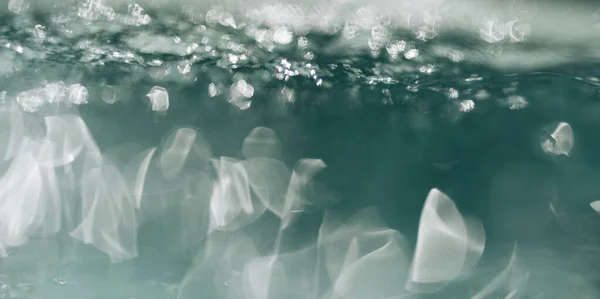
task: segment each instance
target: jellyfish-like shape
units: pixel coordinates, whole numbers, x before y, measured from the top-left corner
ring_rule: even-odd
[[[170,180],[174,179],[183,171],[185,166],[192,166],[202,169],[206,168],[209,164],[209,160],[212,155],[210,148],[207,142],[203,139],[198,131],[192,128],[184,127],[176,130],[169,135],[164,142],[158,163],[165,179]]]
[[[246,159],[250,158],[265,157],[277,159],[281,154],[281,143],[275,132],[271,129],[264,127],[255,127],[244,140],[242,148],[242,153]]]
[[[137,219],[139,224],[152,220],[159,219],[164,216],[167,211],[168,207],[175,204],[178,190],[182,188],[183,180],[165,180],[163,172],[160,167],[160,157],[157,153],[156,148],[151,148],[141,152],[132,158],[125,167],[123,173],[125,179],[135,207],[137,211]]]
[[[152,110],[158,112],[163,112],[168,110],[169,106],[169,96],[167,91],[165,88],[158,86],[154,86],[146,96],[149,98]]]
[[[572,150],[574,143],[574,135],[573,131],[571,127],[568,123],[563,122],[559,122],[556,126],[551,129],[547,130],[548,135],[541,139],[540,144],[543,151],[548,154],[555,155],[564,155],[568,156]]]
[[[287,286],[288,282],[286,270],[279,260],[277,255],[255,258],[245,265],[243,272],[243,286],[245,297],[247,299],[270,299],[286,297],[288,293]]]
[[[520,296],[525,290],[530,271],[518,264],[517,247],[515,243],[511,257],[505,269],[501,272],[491,281],[478,292],[470,298],[473,299],[483,299],[488,298],[493,295],[501,295],[497,292],[503,292],[506,299],[507,298],[520,298]]]
[[[248,177],[249,184],[253,192],[265,207],[280,218],[283,219],[286,212],[286,196],[291,176],[291,172],[285,164],[278,160],[270,158],[252,158],[242,162],[241,164]]]
[[[199,254],[179,285],[176,298],[179,299],[189,299],[202,297],[211,298],[244,299],[243,281],[243,273],[246,265],[253,259],[259,256],[255,246],[251,239],[241,231],[233,232],[216,232],[210,235]]]
[[[3,127],[0,131],[0,158],[7,160],[12,159],[15,155],[25,131],[25,126],[22,113],[17,104],[12,101],[8,101],[0,106],[0,127]]]
[[[329,218],[324,221],[319,240],[324,265],[333,283],[331,292],[338,298],[356,299],[361,298],[372,298],[376,299],[393,298],[404,296],[408,293],[404,288],[409,262],[406,252],[407,244],[403,236],[397,231],[387,228],[381,223],[378,213],[371,207],[358,212],[348,221],[336,228],[325,226],[331,226],[333,222]]]
[[[474,220],[465,220],[452,200],[445,194],[434,188],[428,193],[421,215],[419,226],[417,242],[409,276],[406,286],[411,292],[433,292],[438,291],[447,283],[457,278],[463,273],[475,266],[483,252],[485,240],[482,224]]]
[[[243,165],[233,158],[221,157],[220,159],[213,162],[217,171],[218,176],[218,180],[214,186],[210,201],[210,208],[211,228],[219,230],[228,230],[237,229],[253,222],[261,216],[267,208],[260,201],[254,200],[251,195],[250,188],[249,175]]]
[[[77,228],[70,235],[86,244],[90,244],[107,254],[113,263],[137,257],[137,227],[134,204],[125,181],[118,168],[98,153],[88,154],[86,168],[81,180],[81,189],[82,211],[83,220]]]
[[[38,163],[28,150],[17,154],[12,161],[10,167],[0,180],[0,243],[11,247],[20,246],[26,243],[30,235],[38,229],[41,224],[40,218],[41,210],[40,201],[42,190],[42,176]]]
[[[182,177],[182,186],[178,191],[176,201],[168,214],[163,217],[164,223],[163,227],[167,230],[168,235],[165,240],[168,244],[169,249],[174,253],[184,257],[190,257],[198,248],[202,241],[206,238],[209,233],[210,219],[209,215],[211,191],[213,187],[211,179],[208,174],[201,172],[187,173]]]
[[[37,154],[37,158],[41,166],[48,167],[57,167],[72,163],[80,154],[86,144],[89,144],[92,139],[91,135],[82,119],[76,115],[59,115],[55,116],[49,116],[44,118],[46,129],[46,135]]]
[[[303,191],[311,181],[316,174],[325,169],[326,165],[321,159],[309,159],[305,158],[298,161],[291,176],[288,186],[283,209],[283,215],[281,229],[285,228],[291,224],[297,217],[302,210],[307,201],[303,196]]]
[[[137,209],[140,209],[146,183],[146,179],[152,158],[153,158],[157,148],[150,148],[137,155],[126,167],[124,173],[131,189],[131,195],[132,195]]]

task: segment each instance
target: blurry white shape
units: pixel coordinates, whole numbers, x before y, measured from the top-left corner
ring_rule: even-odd
[[[57,82],[48,83],[42,87],[42,91],[44,95],[47,102],[51,104],[57,104],[63,101],[67,94],[67,88],[61,80]]]
[[[401,52],[403,52],[406,46],[406,42],[402,40],[398,41],[390,42],[386,47],[386,49],[388,53],[392,59],[396,59]]]
[[[58,233],[62,227],[63,206],[67,206],[63,201],[58,179],[55,168],[40,168],[42,179],[42,188],[43,188],[40,201],[40,209],[37,216],[40,222],[38,234],[45,237]]]
[[[8,256],[8,252],[5,245],[3,243],[0,237],[0,258],[6,258]]]
[[[242,299],[249,295],[244,290],[243,283],[245,269],[250,262],[259,255],[252,239],[241,231],[230,231],[226,232],[215,232],[208,237],[198,255],[190,268],[179,285],[175,299],[217,298]]]
[[[158,86],[154,86],[146,96],[148,97],[151,103],[152,110],[161,112],[163,111],[167,111],[169,107],[169,96],[167,91],[165,88]]]
[[[37,158],[41,166],[48,167],[56,167],[71,163],[78,157],[85,145],[89,143],[92,139],[91,135],[82,119],[76,115],[45,116],[44,120],[46,127],[46,135],[37,154]]]
[[[572,149],[574,144],[574,134],[572,129],[569,124],[564,122],[559,122],[555,128],[548,132],[549,136],[541,141],[541,146],[544,151],[549,154],[558,155],[564,155],[568,156]]]
[[[23,111],[28,112],[35,112],[39,110],[41,106],[45,103],[45,100],[41,90],[39,89],[34,89],[26,91],[17,94],[16,99],[17,102],[20,106]]]
[[[596,201],[594,201],[590,203],[590,205],[596,212],[600,213],[600,200]]]
[[[468,112],[472,111],[475,107],[475,105],[474,101],[470,100],[464,100],[460,102],[460,111],[463,112]]]
[[[495,43],[500,41],[504,39],[507,33],[507,29],[505,25],[493,20],[490,20],[485,22],[484,28],[480,29],[480,35],[482,39],[489,43]]]
[[[325,163],[320,159],[309,159],[305,158],[298,161],[291,176],[286,195],[283,212],[283,216],[281,228],[285,228],[291,224],[299,215],[299,212],[302,211],[304,204],[309,203],[309,199],[305,199],[303,196],[303,191],[316,174],[326,168]]]
[[[182,184],[181,191],[182,195],[177,204],[176,220],[171,222],[173,230],[171,235],[173,239],[171,247],[178,255],[185,257],[192,257],[196,254],[197,246],[201,240],[205,239],[209,233],[210,221],[209,213],[210,203],[210,198],[213,186],[210,176],[202,172],[195,172],[197,173],[187,174],[182,178]]]
[[[459,95],[459,94],[458,90],[454,88],[450,88],[448,91],[448,95],[450,99],[458,99]]]
[[[213,161],[215,167],[218,175],[218,180],[214,186],[210,201],[210,208],[211,228],[218,230],[234,230],[247,225],[253,222],[264,213],[266,208],[261,202],[253,201],[251,196],[249,178],[244,166],[233,158],[222,157],[218,160]]]
[[[117,93],[114,87],[112,86],[107,85],[102,87],[102,99],[105,103],[110,104],[114,104],[117,100]]]
[[[243,287],[246,299],[273,299],[286,297],[287,293],[287,281],[286,272],[283,266],[278,260],[276,255],[252,259],[244,268],[243,274]]]
[[[68,87],[61,81],[45,83],[42,87],[35,88],[18,93],[16,97],[17,102],[23,111],[32,113],[37,112],[43,107],[56,110],[62,107],[70,107],[70,105],[78,105],[87,103],[88,93],[87,89],[79,84],[74,84]],[[54,114],[59,111],[53,111]],[[52,104],[49,106],[46,104]]]
[[[216,87],[215,83],[210,83],[208,88],[208,92],[210,97],[214,97],[220,94],[221,93],[217,86]]]
[[[431,292],[438,291],[444,284],[456,278],[463,272],[475,264],[483,252],[485,240],[482,227],[468,227],[474,223],[467,223],[451,199],[445,194],[434,188],[429,193],[424,205],[420,220],[417,242],[408,280],[406,285],[407,289],[413,292]]]
[[[8,160],[17,154],[17,150],[21,141],[21,139],[24,135],[25,131],[25,125],[22,112],[14,101],[10,101],[0,106],[2,108],[0,111],[0,127],[2,128],[0,131],[0,155],[4,160]]]
[[[249,184],[258,198],[264,206],[281,219],[285,218],[286,212],[286,195],[289,182],[290,182],[291,172],[284,163],[278,160],[269,158],[251,158],[241,163],[245,172],[247,175]]]
[[[511,42],[520,42],[524,40],[531,32],[531,26],[528,24],[517,24],[519,20],[513,20],[515,21],[511,21],[507,22],[507,26]]]
[[[197,133],[193,128],[179,128],[167,137],[160,156],[159,165],[165,179],[172,179],[178,176],[181,172],[196,139]]]
[[[12,161],[9,168],[0,180],[0,242],[7,246],[13,247],[20,246],[27,242],[29,236],[37,231],[41,224],[40,213],[43,213],[43,207],[40,202],[42,190],[42,175],[35,159],[30,152],[25,151],[17,154]]]
[[[506,299],[511,298],[521,298],[520,296],[525,290],[529,275],[529,271],[517,264],[517,245],[515,244],[511,257],[508,264],[504,270],[500,273],[488,284],[477,293],[470,298],[473,299],[483,299],[490,298],[495,295],[498,296],[498,290],[502,291],[506,293]]]
[[[273,41],[278,44],[282,44],[285,45],[291,43],[293,39],[293,34],[289,28],[282,26],[276,28],[273,33]]]
[[[335,227],[330,215],[326,215],[320,231],[318,244],[323,252],[325,267],[332,282],[333,298],[359,299],[364,298],[382,299],[391,298],[400,298],[407,293],[403,286],[408,269],[408,257],[406,253],[407,243],[403,236],[398,232],[388,228],[383,225],[377,212],[372,208],[367,208],[358,212],[346,222]]]
[[[26,11],[29,7],[30,5],[27,0],[9,0],[8,3],[8,9],[12,12],[16,14],[19,14]]]
[[[132,187],[132,196],[134,197],[136,209],[141,209],[141,204],[144,188],[146,182],[146,178],[151,161],[156,151],[156,148],[152,148],[145,151],[138,156],[142,157],[142,158],[137,169]]]
[[[406,51],[404,55],[406,59],[413,59],[419,56],[419,50],[417,49],[411,49],[407,51]]]
[[[241,79],[236,82],[231,86],[231,90],[234,95],[237,95],[242,96],[246,98],[251,98],[254,94],[254,90],[253,86],[246,82],[245,80]]]
[[[69,87],[69,99],[70,103],[77,105],[86,104],[88,101],[88,96],[89,96],[87,88],[83,86],[80,84],[74,84],[70,86]]]
[[[506,102],[509,107],[509,109],[514,110],[522,109],[528,106],[529,103],[527,101],[524,97],[514,95],[509,97],[506,100]]]
[[[34,26],[34,28],[33,33],[39,42],[43,42],[45,40],[46,36],[45,27],[40,24],[38,24]]]
[[[278,158],[281,154],[281,144],[276,132],[269,128],[265,127],[256,127],[251,131],[243,141],[242,152],[245,158],[267,157],[272,158]]]
[[[83,222],[71,233],[72,237],[81,241],[86,244],[90,244],[110,256],[110,261],[114,263],[137,257],[137,225],[133,200],[130,195],[124,179],[117,167],[111,164],[104,157],[100,162],[93,157],[89,157],[97,161],[87,165],[92,165],[98,162],[104,163],[98,167],[87,167],[81,179],[81,193]],[[97,153],[91,153],[96,157]]]

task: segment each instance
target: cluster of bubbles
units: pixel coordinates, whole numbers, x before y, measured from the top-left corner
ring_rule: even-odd
[[[416,98],[444,97],[445,118],[457,119],[478,108],[482,93],[490,93],[488,81],[501,79],[512,70],[522,71],[564,63],[571,55],[559,45],[550,50],[530,51],[536,45],[531,24],[536,16],[522,13],[536,10],[525,7],[511,7],[512,14],[505,16],[500,12],[477,16],[461,1],[426,1],[421,6],[402,1],[391,9],[345,1],[334,1],[317,5],[257,3],[255,7],[237,7],[226,2],[216,6],[175,2],[165,11],[163,3],[152,1],[131,2],[92,0],[42,4],[39,0],[11,0],[8,4],[7,24],[0,27],[0,74],[10,78],[2,89],[10,90],[12,80],[30,76],[34,65],[48,72],[70,75],[105,69],[118,69],[126,85],[146,80],[194,85],[199,81],[210,80],[210,92],[242,109],[250,107],[253,95],[261,92],[266,85],[278,85],[282,94],[299,93],[290,97],[311,101],[316,93],[326,93],[337,87],[354,86],[344,105],[353,106],[357,103],[374,102],[389,106],[413,106]],[[529,99],[518,88],[495,95],[496,104],[520,110],[528,105]],[[479,74],[472,69],[480,65],[492,66],[487,73]],[[460,29],[460,37],[447,39],[447,32]],[[598,84],[590,78],[578,78],[590,84]],[[519,77],[510,77],[508,84],[518,81]],[[45,8],[50,14],[36,14]],[[69,62],[67,69],[63,69],[65,60]],[[110,95],[106,102],[114,102]],[[308,88],[290,88],[303,85]],[[280,100],[286,102],[287,95]]]

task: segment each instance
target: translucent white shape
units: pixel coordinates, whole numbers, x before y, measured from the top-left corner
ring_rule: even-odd
[[[284,298],[287,294],[287,281],[286,272],[283,266],[278,260],[276,256],[270,256],[266,257],[255,258],[244,267],[243,276],[243,287],[246,299],[267,299]]]
[[[141,204],[144,188],[146,182],[146,178],[150,164],[155,152],[156,152],[156,148],[151,148],[138,155],[135,160],[140,160],[139,163],[135,163],[137,167],[136,168],[135,173],[132,184],[130,185],[132,189],[132,195],[134,199],[135,205],[137,209],[141,209]]]
[[[600,200],[596,201],[594,201],[590,203],[590,205],[596,212],[600,213]]]
[[[182,178],[183,184],[181,191],[181,197],[177,203],[177,218],[173,223],[173,250],[185,257],[189,257],[201,240],[205,239],[209,232],[210,219],[209,214],[210,197],[212,192],[213,185],[208,175],[201,172],[191,174],[187,174]]]
[[[174,179],[182,170],[194,143],[197,135],[197,133],[194,129],[188,128],[180,128],[173,132],[167,139],[163,147],[159,162],[160,168],[163,172],[163,176],[167,179]]]
[[[481,289],[481,290],[471,297],[471,299],[482,299],[489,298],[494,295],[500,295],[496,292],[501,289],[506,293],[505,298],[520,298],[521,294],[525,291],[526,285],[529,275],[529,271],[521,266],[517,262],[517,246],[516,244],[508,264],[504,270],[500,273],[488,284]]]
[[[99,167],[93,167],[87,168],[81,179],[81,193],[83,221],[70,235],[86,244],[90,244],[110,256],[110,261],[114,263],[137,257],[137,225],[133,203],[130,197],[126,183],[116,166],[109,164],[103,159],[104,164]]]
[[[286,195],[291,176],[291,172],[284,163],[278,160],[267,158],[253,158],[242,162],[243,168],[247,174],[248,180],[253,192],[267,209],[282,219],[286,216]]]
[[[80,84],[74,84],[70,86],[69,87],[69,102],[76,105],[86,104],[88,102],[88,98],[89,96],[87,88],[83,86]]]
[[[28,0],[9,0],[8,3],[8,9],[12,12],[16,14],[19,14],[28,10],[30,5]]]
[[[283,221],[280,227],[285,228],[290,225],[292,221],[298,217],[303,208],[303,204],[307,201],[303,197],[303,191],[315,175],[326,167],[325,163],[320,159],[309,159],[305,158],[300,160],[296,165],[289,182],[286,194],[283,212]]]
[[[435,284],[446,283],[458,277],[465,269],[465,265],[473,266],[482,254],[485,240],[482,233],[478,234],[478,238],[474,238],[469,233],[467,224],[452,200],[445,194],[434,188],[429,192],[422,211],[419,226],[417,242],[409,276],[406,287],[413,292],[427,292],[438,291],[440,286]]]
[[[0,112],[0,127],[4,128],[0,132],[0,156],[5,160],[11,159],[17,153],[17,149],[25,132],[25,126],[22,113],[16,103],[10,101]]]
[[[259,256],[255,246],[250,238],[241,231],[235,231],[233,232],[216,232],[210,235],[203,246],[191,267],[185,275],[179,286],[176,299],[193,299],[202,297],[211,298],[223,298],[240,299],[244,298],[245,294],[243,287],[243,274],[247,264],[253,259]]]
[[[7,246],[13,247],[22,245],[26,242],[30,235],[38,229],[40,224],[40,220],[39,213],[41,212],[40,201],[42,190],[42,175],[35,159],[29,152],[21,152],[13,159],[9,168],[0,180],[0,240]]]
[[[251,196],[249,177],[243,165],[236,160],[231,158],[221,157],[220,159],[213,162],[218,174],[218,180],[214,186],[210,201],[211,221],[211,228],[219,230],[228,230],[237,229],[253,222],[265,212],[266,208],[260,201],[253,200]]]
[[[547,132],[550,134],[541,140],[541,146],[544,151],[549,154],[556,155],[564,155],[568,156],[572,149],[574,144],[574,134],[572,129],[570,125],[564,122],[560,122],[551,130]]]
[[[17,102],[20,106],[23,111],[32,113],[33,112],[37,112],[42,106],[46,102],[44,96],[43,91],[39,89],[34,89],[26,91],[17,94],[16,99]]]
[[[281,153],[281,145],[276,133],[271,129],[264,127],[256,127],[250,132],[244,140],[242,147],[242,154],[247,158],[263,157],[278,158]]]
[[[83,120],[78,115],[59,115],[57,116],[49,116],[44,118],[46,129],[46,136],[37,155],[37,158],[41,166],[48,167],[56,167],[71,163],[77,158],[82,151],[84,147],[92,138]]]
[[[114,104],[117,100],[117,93],[114,87],[112,86],[104,86],[102,89],[102,95],[101,97],[104,102],[108,104]]]
[[[283,45],[291,43],[293,39],[293,34],[289,28],[282,26],[276,28],[273,33],[273,41],[278,44],[283,44]]]
[[[40,208],[38,214],[38,218],[40,222],[39,230],[35,233],[46,237],[58,233],[62,227],[63,205],[62,196],[55,168],[49,168],[41,167],[40,170],[42,178],[42,191],[40,201]]]
[[[151,105],[151,110],[159,112],[167,111],[169,107],[169,96],[167,91],[165,88],[158,86],[154,86],[146,96],[149,98]]]
[[[407,293],[404,287],[409,262],[406,252],[407,243],[402,235],[396,231],[388,228],[382,224],[376,211],[372,207],[360,211],[347,221],[335,227],[329,215],[326,217],[320,231],[318,245],[323,253],[323,263],[332,282],[333,298],[370,298],[379,299],[401,297]]]

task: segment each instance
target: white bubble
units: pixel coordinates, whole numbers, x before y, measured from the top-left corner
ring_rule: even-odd
[[[158,86],[154,86],[146,96],[150,99],[152,110],[155,111],[160,112],[167,111],[169,107],[169,96],[167,91],[165,88]]]
[[[293,38],[293,33],[286,27],[279,27],[277,28],[276,28],[273,34],[273,40],[275,43],[282,44],[288,44],[292,42]]]
[[[88,101],[88,96],[89,96],[87,88],[83,86],[80,84],[74,84],[70,86],[69,87],[69,102],[76,105],[86,104]]]

